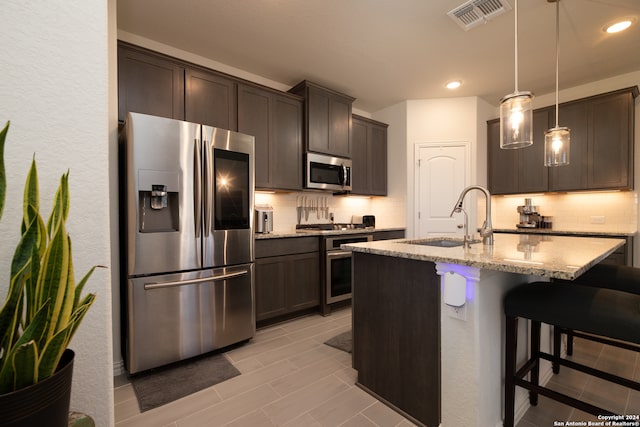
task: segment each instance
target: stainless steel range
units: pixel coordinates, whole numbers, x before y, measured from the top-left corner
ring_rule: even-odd
[[[322,280],[320,311],[324,316],[329,314],[333,305],[347,303],[351,299],[352,293],[351,260],[352,252],[339,249],[342,244],[365,242],[373,240],[373,234],[363,224],[337,223],[323,223],[319,224],[305,224],[297,226],[297,232],[326,232],[327,234],[322,240],[322,269],[323,273]],[[344,234],[336,233],[344,230]]]
[[[194,356],[251,338],[255,332],[254,285],[254,137],[198,124],[129,112],[122,136],[121,234],[124,276],[122,282],[125,363],[130,374]]]
[[[326,305],[330,305],[342,301],[351,299],[352,293],[352,273],[351,264],[352,252],[340,249],[340,245],[352,243],[367,242],[373,240],[373,234],[348,234],[348,235],[325,237],[324,242],[325,263],[324,294]]]

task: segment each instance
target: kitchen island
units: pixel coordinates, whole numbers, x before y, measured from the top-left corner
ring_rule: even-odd
[[[504,334],[503,295],[511,288],[523,283],[552,279],[574,280],[626,242],[622,239],[548,236],[533,243],[523,235],[494,235],[494,246],[484,246],[478,242],[468,247],[424,246],[425,241],[435,239],[408,240],[404,239],[342,245],[353,252],[353,362],[358,374],[358,385],[421,425],[496,427],[502,425],[503,408]],[[521,416],[528,404],[525,391],[519,390],[516,405]]]

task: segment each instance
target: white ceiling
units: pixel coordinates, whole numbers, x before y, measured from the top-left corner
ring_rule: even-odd
[[[464,31],[446,13],[465,2],[458,0],[117,0],[119,29],[291,86],[306,78],[357,98],[353,107],[372,113],[402,100],[459,96],[478,96],[497,106],[501,97],[514,91],[514,9],[480,26]],[[561,0],[560,8],[560,88],[574,86],[640,69],[640,0]],[[519,0],[519,89],[541,94],[555,91],[555,4],[544,0]],[[633,16],[638,21],[628,31],[609,36],[601,30],[606,23],[623,16]],[[443,85],[450,79],[462,79],[465,85],[455,91],[446,90]],[[515,0],[506,0],[513,8]]]

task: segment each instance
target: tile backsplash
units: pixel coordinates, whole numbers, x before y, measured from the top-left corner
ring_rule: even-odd
[[[273,206],[273,230],[277,232],[287,232],[295,229],[297,222],[296,204],[300,201],[299,197],[305,196],[308,201],[316,202],[325,198],[329,206],[329,210],[333,215],[335,223],[352,223],[352,215],[376,215],[376,228],[405,227],[405,201],[390,197],[335,196],[330,193],[314,192],[271,193],[255,192],[255,205],[265,204]],[[331,221],[321,214],[319,219],[316,212],[309,212],[309,219],[302,218],[301,224],[327,223]]]
[[[588,192],[557,194],[528,194],[504,196],[492,196],[492,217],[494,229],[514,229],[519,220],[517,206],[524,205],[524,198],[532,198],[532,204],[538,206],[541,215],[552,217],[553,229],[565,231],[591,231],[633,233],[637,231],[638,223],[637,193],[633,191],[615,191],[611,192]],[[390,197],[335,196],[330,193],[313,192],[269,193],[256,192],[255,203],[272,205],[274,212],[274,231],[285,232],[294,230],[297,222],[296,204],[298,196],[304,196],[313,201],[326,197],[330,211],[333,215],[335,223],[352,223],[352,215],[376,215],[376,228],[406,227],[406,202],[404,198]],[[307,221],[303,216],[301,224],[331,222],[322,216],[318,218],[315,212],[311,212]],[[484,201],[479,197],[478,212],[484,212]]]
[[[638,218],[637,195],[635,191],[614,191],[610,192],[588,192],[557,194],[529,194],[492,197],[493,221],[494,228],[499,229],[514,228],[519,221],[517,206],[526,204],[524,198],[532,198],[532,205],[538,206],[539,215],[552,217],[553,229],[568,231],[591,231],[632,233],[637,231]]]

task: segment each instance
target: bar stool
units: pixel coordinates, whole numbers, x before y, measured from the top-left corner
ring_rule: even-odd
[[[514,427],[515,386],[519,386],[529,390],[530,404],[536,406],[539,394],[594,415],[614,414],[610,411],[539,385],[540,359],[551,360],[554,373],[558,373],[561,365],[640,391],[640,383],[562,358],[560,352],[560,338],[562,333],[640,352],[640,269],[616,266],[596,266],[576,281],[533,282],[515,287],[506,294],[504,300],[504,309],[506,318],[505,369],[505,427]],[[530,340],[530,356],[521,368],[516,368],[517,338],[517,323],[519,318],[531,320]],[[553,355],[540,350],[540,330],[542,322],[554,326]],[[530,380],[524,379],[530,373]]]
[[[601,264],[594,267],[573,281],[559,280],[557,279],[551,280],[556,282],[571,283],[577,283],[590,286],[603,287],[619,290],[636,294],[640,294],[639,288],[640,286],[640,269],[627,266],[611,265]],[[583,336],[579,333],[576,335],[571,329],[554,328],[554,342],[557,341],[559,346],[562,334],[567,335],[567,342],[566,355],[573,355],[573,336]],[[554,365],[554,373],[559,373],[559,366]],[[598,339],[590,338],[594,341],[599,341]],[[621,343],[619,347],[626,348]]]

